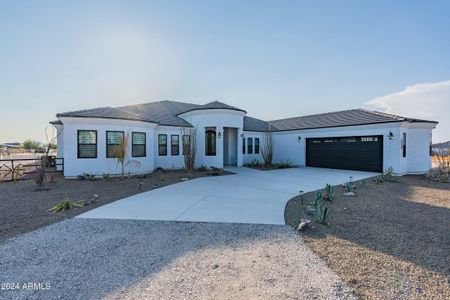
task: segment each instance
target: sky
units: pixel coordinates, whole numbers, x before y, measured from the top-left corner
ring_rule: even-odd
[[[432,139],[438,143],[450,138],[450,1],[260,1],[44,1],[14,1],[0,0],[0,142],[22,141],[29,138],[45,141],[44,130],[58,112],[107,106],[118,106],[162,100],[185,101],[202,104],[216,100],[245,109],[251,116],[267,120],[361,107],[403,115],[440,121]]]

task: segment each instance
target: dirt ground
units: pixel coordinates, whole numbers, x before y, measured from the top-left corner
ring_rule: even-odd
[[[348,284],[355,289],[356,294],[363,299],[450,299],[450,184],[436,183],[425,180],[423,176],[405,176],[399,178],[397,182],[389,182],[382,184],[377,184],[370,180],[363,186],[358,182],[354,197],[343,197],[344,188],[335,186],[335,197],[329,205],[328,225],[313,223],[313,227],[302,233],[303,238],[313,251],[328,262],[329,266]],[[297,197],[290,200],[286,207],[285,215],[286,223],[295,226],[303,216],[299,197]],[[307,193],[304,199],[304,204],[312,202],[314,193]]]
[[[148,175],[142,179],[134,177],[121,179],[116,178],[89,180],[64,179],[61,174],[56,173],[54,182],[47,183],[48,191],[36,191],[34,180],[24,180],[13,182],[0,182],[0,243],[11,237],[57,222],[66,218],[70,218],[87,211],[131,195],[179,182],[186,177],[186,171],[165,171],[163,176],[156,172]],[[46,211],[62,200],[67,199],[89,203],[94,194],[98,195],[96,203],[87,205],[81,208],[56,213]],[[191,175],[191,179],[208,176],[209,172],[201,172],[197,171]]]

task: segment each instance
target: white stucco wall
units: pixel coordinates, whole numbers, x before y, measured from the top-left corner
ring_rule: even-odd
[[[304,130],[277,132],[273,132],[274,148],[274,163],[289,160],[295,165],[305,166],[306,154],[306,138],[333,137],[358,136],[383,135],[383,170],[392,167],[396,174],[417,173],[422,173],[427,171],[431,165],[431,159],[426,149],[429,147],[429,140],[434,124],[416,123],[402,123],[388,123],[368,125]],[[407,132],[407,147],[411,149],[406,158],[402,158],[401,139],[401,132]],[[391,131],[395,137],[391,140],[387,137]]]
[[[261,150],[263,142],[263,135],[261,132],[245,131],[244,130],[245,146],[245,154],[243,154],[243,160],[244,164],[248,164],[255,160],[262,164],[264,161],[261,154]],[[255,143],[254,139],[259,137],[260,141],[260,152],[259,154],[255,154]],[[248,154],[248,138],[253,138],[253,149],[252,154]],[[242,143],[241,147],[237,150],[242,153]],[[242,137],[241,139],[241,144],[242,142]]]
[[[432,163],[430,153],[430,145],[432,137],[432,133],[429,127],[423,124],[415,124],[413,125],[405,124],[407,135],[406,149],[407,151],[407,163],[406,165],[407,173],[413,174],[416,173],[422,173],[432,167]]]
[[[162,126],[158,126],[155,131],[155,135],[154,139],[155,143],[153,144],[155,156],[155,168],[160,167],[167,169],[180,169],[185,167],[184,162],[184,157],[182,154],[182,137],[181,128],[179,127]],[[167,156],[160,156],[158,152],[158,134],[167,134]],[[179,135],[179,155],[173,155],[171,149],[171,135]]]
[[[179,116],[194,126],[197,130],[197,146],[196,167],[203,165],[209,167],[213,166],[219,168],[223,168],[224,164],[223,157],[224,156],[223,137],[224,127],[237,128],[237,136],[242,135],[244,112],[221,109],[212,109],[210,110],[197,110],[182,114]],[[205,156],[205,127],[216,127],[216,156]],[[237,154],[237,165],[241,167],[243,163],[242,148],[242,143],[241,139],[238,139],[237,144],[238,149]],[[223,138],[219,138],[219,131]]]
[[[116,158],[106,158],[106,131],[124,131],[125,135],[129,134],[129,147],[128,151],[129,155],[127,159],[130,163],[125,168],[125,173],[137,174],[151,172],[154,168],[154,147],[149,145],[155,145],[154,132],[155,124],[143,122],[111,119],[89,118],[60,118],[64,125],[62,137],[64,160],[64,175],[67,177],[74,177],[84,173],[88,173],[98,175],[105,173],[113,175],[119,175],[121,171],[121,167],[117,163]],[[77,158],[77,130],[97,130],[97,158]],[[147,141],[146,153],[146,157],[131,157],[131,131],[140,132],[145,132]]]

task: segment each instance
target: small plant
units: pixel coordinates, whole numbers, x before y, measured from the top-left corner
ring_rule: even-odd
[[[96,177],[94,174],[88,173],[83,173],[83,174],[82,176],[87,179],[91,181],[93,181],[97,178]]]
[[[104,180],[108,180],[110,178],[110,174],[108,173],[104,173],[103,172],[102,177]]]
[[[444,183],[449,183],[450,181],[450,169],[438,168],[434,168],[432,169],[426,173],[425,178],[428,180]]]
[[[202,164],[198,169],[199,171],[204,172],[208,170],[208,167],[207,166]]]
[[[327,223],[326,222],[328,215],[328,208],[326,204],[322,201],[319,201],[316,212],[315,216],[318,223],[323,225]]]
[[[68,210],[70,210],[74,208],[80,208],[84,206],[84,204],[80,201],[75,201],[68,199],[64,199],[58,203],[53,207],[47,210],[53,212],[58,212]]]
[[[159,179],[161,182],[165,181],[165,176],[164,172],[160,171],[159,174]]]
[[[347,181],[345,184],[345,191],[348,193],[353,192],[354,188],[354,185],[352,181]]]
[[[376,177],[375,176],[374,182],[378,184],[381,184],[387,182],[393,182],[397,181],[393,174],[393,169],[394,168],[390,167],[388,169],[387,168],[383,174]]]
[[[333,186],[329,185],[331,184],[326,184],[324,196],[323,198],[327,199],[331,201],[333,200],[333,195],[334,193]]]
[[[252,167],[258,167],[259,165],[260,164],[258,159],[254,159],[250,162],[249,166]]]
[[[292,167],[292,162],[289,160],[285,160],[287,161],[280,161],[282,162],[278,164],[278,168],[281,169],[288,168]]]
[[[374,181],[376,184],[380,184],[384,183],[384,179],[383,175],[378,175],[380,176],[376,176],[374,179]]]
[[[317,191],[314,196],[314,200],[313,201],[312,206],[317,208],[318,204],[322,201],[323,197],[323,195],[321,191]]]
[[[367,182],[365,179],[363,180],[362,180],[360,185],[362,186],[360,187],[366,186]]]
[[[381,176],[383,176],[385,181],[392,182],[396,181],[396,180],[393,174],[393,169],[394,168],[390,167],[389,168],[385,170],[384,174]]]

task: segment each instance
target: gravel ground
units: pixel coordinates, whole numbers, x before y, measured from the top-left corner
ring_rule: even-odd
[[[82,181],[71,179],[65,179],[59,174],[56,175],[54,182],[46,184],[49,190],[45,191],[36,191],[33,179],[14,182],[0,182],[0,244],[8,238],[13,237],[62,220],[66,218],[70,218],[87,211],[109,203],[135,194],[153,189],[153,185],[157,184],[160,187],[179,182],[187,175],[184,171],[165,171],[162,179],[158,173],[153,173],[149,176],[143,179],[135,178],[126,178],[122,180],[119,178],[111,178],[107,180],[100,179],[93,181],[86,180]],[[66,198],[76,201],[88,201],[95,193],[99,196],[96,203],[81,208],[68,211],[55,213],[46,211],[60,201]],[[208,172],[196,172],[192,174],[192,178],[196,178],[207,176]],[[139,190],[140,182],[142,182],[142,189]]]
[[[396,182],[378,185],[369,180],[364,187],[357,184],[356,197],[343,197],[343,188],[335,186],[335,198],[329,206],[329,226],[314,224],[314,228],[303,233],[304,241],[317,253],[327,261],[329,265],[349,286],[353,287],[359,297],[365,299],[450,299],[450,184],[435,183],[425,180],[423,176],[403,176]],[[300,200],[296,197],[288,202],[285,213],[286,223],[296,225],[302,216]],[[313,197],[313,193],[308,193],[305,197],[305,203],[309,203]]]
[[[97,298],[120,299],[146,299],[150,298],[181,299],[191,298],[244,299],[272,298],[319,299],[354,299],[353,294],[324,263],[302,241],[300,236],[287,226],[203,223],[160,222],[152,221],[69,219],[40,229],[9,240],[0,246],[0,282],[19,283],[19,290],[0,290],[0,299],[88,299]],[[41,283],[41,289],[23,289],[23,283]]]

